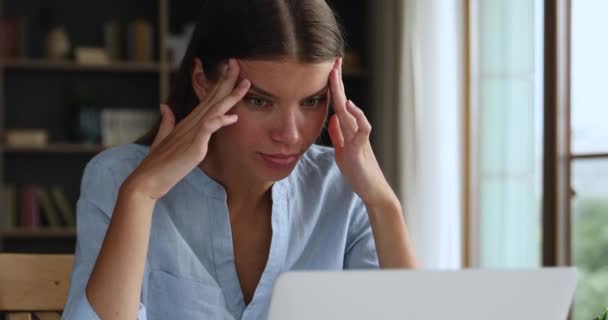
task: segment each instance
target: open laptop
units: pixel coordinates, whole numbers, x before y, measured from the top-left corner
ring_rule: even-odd
[[[576,283],[576,269],[572,267],[560,268],[544,268],[532,270],[469,270],[447,271],[407,271],[403,270],[314,272],[287,272],[280,276],[275,285],[270,307],[268,320],[335,320],[344,319],[353,320],[374,319],[437,320],[441,319],[460,320],[565,320],[572,301]]]

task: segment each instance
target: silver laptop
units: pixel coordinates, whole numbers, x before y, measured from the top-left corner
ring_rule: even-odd
[[[404,271],[400,270],[378,271],[310,272],[287,272],[280,276],[275,285],[270,307],[268,320],[329,320],[346,319],[350,320],[387,319],[430,320],[448,319],[453,320],[559,320],[566,319],[576,286],[576,269],[572,267],[562,268],[545,268],[530,270],[469,270],[447,271]]]

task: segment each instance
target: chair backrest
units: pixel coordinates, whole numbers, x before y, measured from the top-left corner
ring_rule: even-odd
[[[0,253],[0,313],[5,312],[8,319],[32,319],[28,312],[37,311],[38,318],[59,319],[52,314],[60,314],[54,312],[62,310],[66,301],[70,284],[70,277],[73,261],[73,255],[55,254],[18,254]]]

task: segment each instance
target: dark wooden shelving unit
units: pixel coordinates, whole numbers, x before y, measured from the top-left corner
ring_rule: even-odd
[[[139,63],[127,61],[117,61],[104,64],[79,64],[71,57],[59,61],[46,59],[40,53],[18,58],[0,57],[0,181],[4,184],[18,185],[34,183],[43,185],[62,184],[65,188],[71,206],[75,209],[83,169],[88,161],[107,148],[98,144],[85,144],[72,140],[70,130],[74,128],[69,119],[73,117],[68,94],[72,86],[89,86],[95,94],[103,96],[103,103],[120,106],[135,106],[139,108],[155,108],[168,96],[173,72],[167,52],[160,48],[165,48],[169,34],[181,32],[183,25],[196,19],[197,1],[145,0],[133,0],[127,4],[118,0],[111,0],[99,2],[84,2],[76,0],[51,1],[23,0],[18,1],[0,0],[0,18],[11,18],[26,16],[33,24],[37,19],[36,12],[45,7],[57,8],[59,22],[65,25],[72,46],[103,46],[102,25],[105,20],[117,19],[122,23],[142,17],[150,22],[154,30],[154,60],[149,63]],[[346,88],[350,98],[362,106],[367,106],[371,100],[370,95],[368,45],[370,0],[332,0],[331,4],[338,12],[347,34],[348,47],[360,54],[361,66],[344,69]],[[50,228],[3,228],[0,223],[0,252],[72,253],[74,249],[76,234],[75,227]],[[36,128],[48,130],[49,143],[41,147],[26,147],[6,146],[4,138],[6,130],[16,128]],[[0,221],[4,213],[0,211]]]

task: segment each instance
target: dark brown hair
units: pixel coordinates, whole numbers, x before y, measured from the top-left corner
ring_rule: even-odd
[[[333,11],[325,0],[207,0],[202,7],[202,11],[183,59],[167,102],[175,115],[177,123],[187,116],[199,102],[192,86],[192,75],[195,57],[201,59],[207,77],[212,80],[217,80],[219,64],[229,58],[264,60],[288,60],[309,63],[327,62],[343,55],[345,43],[341,28]],[[151,145],[160,126],[160,120],[153,128],[135,143]]]

